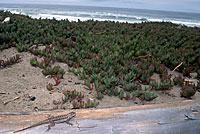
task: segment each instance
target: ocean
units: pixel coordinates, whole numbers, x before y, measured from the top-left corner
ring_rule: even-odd
[[[124,22],[132,23],[151,22],[170,22],[174,23],[188,26],[193,27],[200,27],[200,13],[189,13],[177,12],[167,11],[149,10],[137,9],[123,8],[119,8],[97,7],[82,6],[56,5],[47,5],[15,4],[4,4],[0,3],[0,10],[9,11],[12,13],[27,15],[33,18],[40,18],[44,19],[46,18],[50,19],[54,18],[58,20],[64,19],[68,19],[70,21],[77,21],[79,20],[84,21],[92,19],[93,20],[105,21],[105,20],[109,21]]]

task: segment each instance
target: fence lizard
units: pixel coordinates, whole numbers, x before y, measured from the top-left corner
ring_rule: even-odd
[[[19,132],[22,131],[38,126],[43,124],[50,123],[48,126],[48,129],[45,131],[49,131],[51,128],[51,127],[55,125],[55,123],[60,123],[65,122],[70,125],[74,125],[68,121],[70,121],[70,120],[76,116],[76,113],[74,112],[70,112],[70,113],[63,115],[55,116],[51,116],[46,119],[42,121],[37,123],[25,128],[18,130],[14,131],[13,133]]]

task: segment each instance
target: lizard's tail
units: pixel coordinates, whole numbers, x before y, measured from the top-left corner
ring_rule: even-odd
[[[41,125],[41,123],[36,123],[38,124],[35,124],[25,128],[14,131],[13,133],[15,133],[29,129],[35,127],[39,125]]]

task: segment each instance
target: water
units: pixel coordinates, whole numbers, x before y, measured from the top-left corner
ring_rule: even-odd
[[[31,16],[33,18],[43,18],[41,19],[47,18],[51,19],[54,18],[58,20],[64,19],[68,19],[70,21],[78,21],[78,19],[84,21],[92,19],[94,20],[105,21],[105,20],[122,22],[135,23],[140,23],[146,21],[162,22],[162,21],[175,23],[178,24],[194,27],[200,27],[200,14],[198,13],[189,13],[175,12],[163,11],[149,10],[121,8],[117,8],[95,7],[78,6],[56,5],[43,5],[13,4],[0,4],[0,10],[4,10],[9,11],[13,13],[27,15]]]

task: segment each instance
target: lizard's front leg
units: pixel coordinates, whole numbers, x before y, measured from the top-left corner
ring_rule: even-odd
[[[54,121],[50,121],[49,123],[50,123],[48,126],[48,130],[47,128],[46,132],[50,130],[52,126],[56,126],[55,125]]]
[[[71,126],[73,126],[73,124],[68,121],[70,120],[65,120],[67,121],[65,122]]]

